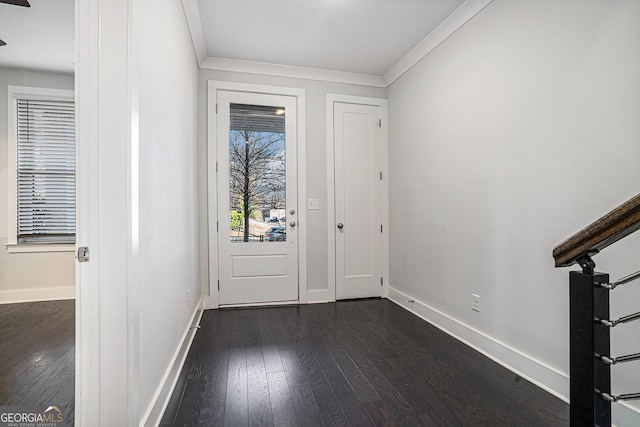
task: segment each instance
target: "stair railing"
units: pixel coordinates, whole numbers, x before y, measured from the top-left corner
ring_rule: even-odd
[[[612,357],[610,353],[610,336],[612,327],[640,319],[640,312],[628,315],[615,320],[610,320],[610,292],[621,286],[640,279],[640,271],[633,273],[614,282],[610,282],[608,274],[595,272],[595,265],[592,256],[640,228],[640,193],[555,247],[553,253],[556,267],[565,267],[577,263],[583,271],[571,271],[569,283],[570,291],[570,423],[571,427],[582,426],[590,426],[611,427],[611,404],[623,400],[640,399],[640,393],[631,393],[616,395],[611,394],[611,367],[618,364],[640,360],[640,353]]]

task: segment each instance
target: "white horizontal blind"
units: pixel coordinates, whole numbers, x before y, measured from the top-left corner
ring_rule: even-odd
[[[24,99],[17,99],[17,237],[19,243],[75,243],[75,119],[74,102]]]

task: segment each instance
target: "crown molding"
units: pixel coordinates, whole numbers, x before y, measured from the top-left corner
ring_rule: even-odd
[[[491,3],[494,0],[467,0],[407,54],[399,61],[384,75],[385,87],[390,85],[431,52]]]
[[[183,7],[195,54],[197,62],[201,66],[203,62],[207,57],[206,47],[197,0],[182,0]]]
[[[294,78],[386,88],[405,73],[490,4],[494,0],[467,0],[406,55],[399,61],[383,76],[379,76],[320,69],[213,57],[207,57],[206,47],[197,0],[182,0],[184,10],[196,57],[200,68],[221,71],[225,71]]]
[[[207,57],[201,65],[201,68],[206,69],[266,75],[332,82],[378,87],[385,87],[386,85],[382,76],[378,76],[344,72],[329,70],[274,64],[211,57]]]

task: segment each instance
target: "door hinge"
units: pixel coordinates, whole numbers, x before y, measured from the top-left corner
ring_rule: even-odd
[[[216,115],[218,112],[218,105],[216,102],[215,109]]]
[[[219,223],[220,222],[216,221],[216,230],[218,233],[219,229]]]
[[[89,247],[79,247],[77,251],[77,256],[78,262],[88,262],[89,260]]]
[[[380,180],[383,180],[383,173],[381,170],[379,174]]]
[[[215,167],[216,165],[216,173],[218,173],[218,163],[217,161]]]
[[[383,233],[383,226],[381,223],[380,228],[380,232]]]
[[[220,290],[220,280],[217,281],[218,291]]]
[[[380,285],[383,286],[383,277],[380,277]]]
[[[378,127],[381,128],[382,126],[382,122],[381,117],[378,121]]]

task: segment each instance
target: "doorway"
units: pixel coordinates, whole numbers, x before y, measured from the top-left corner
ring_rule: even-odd
[[[386,292],[388,256],[388,205],[386,100],[335,95],[327,95],[329,187],[329,250],[330,280],[334,280],[335,299],[363,298],[384,296]]]
[[[210,307],[227,306],[273,304],[303,302],[307,282],[302,280],[301,256],[303,250],[305,211],[299,208],[301,173],[298,167],[301,145],[299,95],[278,90],[234,85],[219,85],[209,92],[209,204],[210,256]]]

